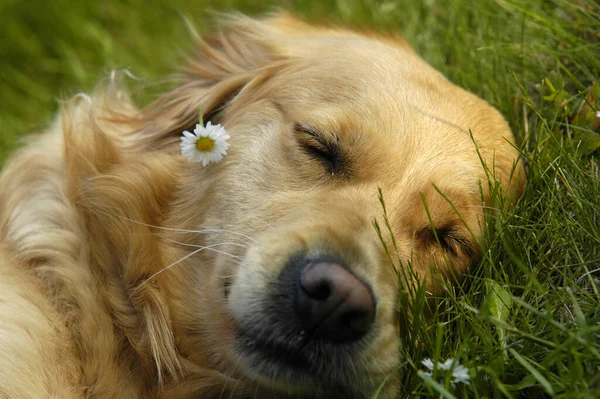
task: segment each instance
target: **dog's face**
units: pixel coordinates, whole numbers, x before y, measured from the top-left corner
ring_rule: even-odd
[[[372,224],[375,219],[383,226],[383,210],[377,194],[381,188],[399,257],[433,287],[432,267],[442,276],[460,275],[478,254],[487,178],[476,145],[487,162],[495,162],[495,173],[506,185],[517,153],[509,144],[513,137],[502,117],[488,104],[448,82],[399,41],[377,39],[342,31],[319,30],[304,25],[296,31],[279,20],[281,38],[265,38],[282,59],[268,63],[228,101],[218,118],[232,136],[229,154],[222,163],[209,168],[188,164],[181,197],[187,210],[175,224],[190,229],[212,230],[200,244],[219,250],[197,262],[214,266],[203,278],[201,291],[211,290],[212,294],[185,295],[186,307],[194,309],[198,300],[205,302],[198,314],[210,313],[210,328],[203,332],[219,343],[218,355],[229,370],[267,386],[291,392],[331,391],[350,396],[366,396],[399,365],[396,295],[400,281]],[[388,249],[396,256],[393,246],[384,230]]]
[[[165,225],[179,229],[166,243],[180,242],[186,245],[165,251],[165,264],[184,257],[199,246],[208,247],[160,275],[167,281],[175,337],[180,351],[195,363],[212,364],[233,379],[246,380],[248,388],[310,396],[319,393],[325,397],[366,397],[397,368],[399,337],[396,300],[402,276],[410,273],[393,267],[372,221],[385,225],[378,191],[382,193],[395,246],[383,227],[383,240],[393,258],[400,257],[403,267],[409,265],[434,290],[435,277],[459,276],[478,255],[489,173],[493,173],[507,189],[516,156],[507,122],[490,105],[450,83],[413,53],[401,40],[309,26],[283,16],[266,22],[242,21],[227,34],[201,45],[201,56],[195,59],[187,86],[171,94],[164,108],[154,113],[154,135],[176,153],[176,134],[191,125],[197,105],[215,122],[222,123],[231,136],[229,153],[222,162],[204,168],[199,164],[179,163],[178,190],[165,218]],[[486,173],[482,159],[494,170]],[[387,392],[392,395],[394,378]]]

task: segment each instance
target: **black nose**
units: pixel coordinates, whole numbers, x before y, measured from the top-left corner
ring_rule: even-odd
[[[301,271],[296,292],[296,310],[304,329],[312,339],[319,339],[334,342],[351,342],[363,337],[372,324],[375,316],[375,301],[369,287],[355,275],[340,264],[327,262],[315,262],[307,264]]]

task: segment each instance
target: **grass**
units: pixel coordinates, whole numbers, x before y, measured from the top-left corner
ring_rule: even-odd
[[[429,299],[422,288],[408,287],[400,294],[403,364],[402,397],[545,398],[599,398],[600,394],[600,192],[598,164],[600,119],[595,116],[600,104],[600,5],[594,0],[489,0],[415,1],[341,0],[328,2],[302,0],[276,2],[312,20],[324,19],[402,33],[421,55],[453,81],[485,98],[506,116],[518,138],[529,172],[527,189],[517,207],[489,214],[490,225],[484,257],[458,285],[446,285],[444,295]],[[210,30],[210,11],[235,9],[253,14],[272,9],[275,3],[255,0],[79,2],[60,0],[33,2],[6,0],[0,4],[0,127],[0,164],[18,144],[18,137],[48,125],[61,100],[81,90],[90,90],[111,68],[126,67],[142,80],[141,86],[172,71],[191,44],[180,15],[190,16],[200,31]],[[452,357],[470,369],[471,383],[453,386],[445,372],[437,369],[431,377],[422,373],[424,357],[439,362]]]

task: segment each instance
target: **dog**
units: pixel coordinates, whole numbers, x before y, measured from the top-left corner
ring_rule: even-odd
[[[189,58],[178,85],[141,110],[133,103],[118,72],[90,96],[79,95],[64,105],[53,127],[35,136],[6,165],[0,178],[0,392],[2,398],[366,398],[382,385],[381,398],[392,398],[398,393],[399,337],[397,294],[403,281],[385,253],[388,248],[435,292],[441,279],[461,276],[477,258],[484,227],[484,209],[491,200],[490,182],[499,182],[504,192],[518,198],[524,179],[510,127],[500,113],[483,100],[458,87],[422,60],[402,38],[329,26],[315,26],[282,12],[259,19],[232,15],[216,35],[195,38],[196,54]],[[231,137],[229,152],[221,162],[206,166],[186,161],[179,152],[181,133],[197,125],[200,108],[206,121],[222,124]],[[372,221],[385,225],[379,191],[385,203],[387,223],[396,240],[376,232]]]

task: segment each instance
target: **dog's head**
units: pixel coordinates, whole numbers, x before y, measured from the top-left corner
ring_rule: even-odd
[[[169,197],[127,218],[162,226],[152,231],[161,237],[156,256],[140,266],[125,266],[129,300],[146,304],[150,286],[161,292],[151,297],[164,304],[166,323],[146,321],[157,329],[169,324],[179,356],[230,375],[242,390],[264,389],[293,394],[366,397],[399,365],[396,295],[403,276],[389,261],[385,247],[435,289],[435,275],[450,277],[464,273],[479,252],[485,201],[489,201],[488,179],[498,179],[506,190],[520,191],[520,176],[511,179],[517,157],[511,132],[502,116],[484,101],[454,85],[418,57],[401,39],[305,24],[282,15],[261,21],[239,18],[219,35],[198,40],[199,54],[190,62],[185,83],[158,101],[133,122],[137,130],[122,140],[126,159],[145,151],[144,167],[131,167],[131,175],[158,168],[160,176],[144,180],[148,185],[164,185],[170,188],[142,194]],[[224,125],[231,137],[229,153],[222,162],[204,167],[177,159],[180,131],[193,127],[199,106],[205,113],[205,118]],[[383,193],[389,227],[395,238],[395,245],[384,232],[383,245],[372,222],[385,226],[379,190]],[[135,188],[120,190],[120,196],[134,195]],[[95,188],[90,206],[103,195]]]

